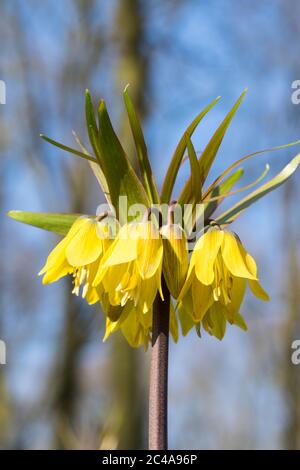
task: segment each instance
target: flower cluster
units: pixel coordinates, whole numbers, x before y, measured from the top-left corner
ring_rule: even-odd
[[[91,152],[75,137],[80,150],[69,147],[43,135],[43,139],[61,149],[89,161],[107,203],[108,211],[97,217],[74,214],[57,214],[11,211],[9,215],[16,220],[64,235],[63,239],[50,254],[40,274],[44,274],[43,283],[48,284],[68,275],[73,277],[73,293],[81,296],[90,304],[100,303],[106,318],[105,340],[112,332],[121,331],[132,347],[147,346],[156,333],[152,318],[158,319],[158,312],[169,316],[170,332],[176,342],[179,335],[179,324],[184,337],[193,327],[200,336],[202,329],[219,339],[223,338],[228,323],[246,330],[247,326],[240,312],[247,285],[255,296],[262,300],[268,300],[268,296],[260,285],[255,261],[246,251],[237,235],[227,229],[247,208],[288,180],[300,164],[300,154],[295,155],[281,171],[267,182],[261,183],[270,169],[269,164],[259,177],[234,190],[244,173],[241,163],[267,152],[267,150],[253,152],[237,160],[225,169],[207,186],[207,180],[226,132],[245,95],[246,89],[239,97],[215,131],[199,156],[195,150],[192,139],[195,130],[205,116],[219,102],[219,97],[207,105],[186,128],[176,147],[163,180],[160,194],[156,185],[141,124],[126,87],[123,94],[129,125],[135,145],[135,155],[128,155],[114,129],[104,101],[99,102],[96,114],[90,93],[86,91],[85,116]],[[184,161],[189,161],[190,169],[189,178],[176,196],[176,201],[172,202],[177,178]],[[225,199],[259,185],[223,211],[215,213]],[[296,141],[290,144],[273,147],[272,151],[287,148],[300,143]],[[183,213],[183,217],[175,218],[175,205]],[[196,243],[191,247],[190,240]]]
[[[47,284],[55,281],[66,275],[73,276],[73,293],[79,295],[80,291],[89,304],[99,302],[106,316],[106,327],[105,340],[113,332],[120,330],[132,347],[143,345],[146,349],[151,339],[153,306],[157,295],[163,300],[162,277],[177,307],[171,302],[170,315],[170,331],[176,342],[178,335],[178,318],[185,335],[194,325],[199,333],[201,326],[209,333],[220,339],[225,335],[226,321],[246,329],[245,323],[239,311],[245,293],[247,280],[252,293],[263,300],[268,300],[268,296],[258,282],[257,270],[255,261],[245,250],[235,233],[226,232],[215,226],[209,227],[196,243],[189,260],[188,244],[184,230],[179,224],[170,223],[160,228],[152,221],[125,224],[119,229],[115,239],[112,234],[110,217],[105,216],[101,218],[81,217],[76,220],[65,237],[50,254],[40,274],[44,274],[43,283]]]

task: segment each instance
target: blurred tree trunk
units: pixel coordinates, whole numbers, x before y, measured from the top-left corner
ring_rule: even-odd
[[[54,423],[53,446],[57,449],[70,449],[77,445],[81,446],[80,439],[76,429],[77,406],[79,398],[77,373],[81,349],[88,341],[91,331],[90,326],[96,311],[80,299],[77,299],[71,292],[70,284],[66,290],[64,321],[64,328],[60,343],[61,346],[54,362],[54,374],[56,385],[52,402],[55,418]],[[83,96],[83,91],[91,80],[101,59],[103,42],[99,24],[94,24],[94,10],[98,3],[93,0],[86,2],[82,0],[75,0],[74,6],[79,25],[72,25],[68,37],[66,55],[67,59],[61,71],[61,111],[66,123],[74,122],[73,114],[78,112],[72,101],[74,90]],[[75,213],[85,213],[91,196],[89,182],[91,174],[90,168],[81,161],[73,161],[71,167],[66,168],[65,179],[69,201],[69,211]],[[84,121],[82,113],[78,113],[81,121],[77,123],[81,127]]]
[[[116,436],[117,448],[122,449],[134,449],[145,448],[145,433],[147,413],[145,390],[141,386],[145,360],[141,351],[135,350],[129,346],[121,335],[113,335],[112,340],[111,371],[112,413],[108,424],[109,434]],[[149,72],[148,63],[149,57],[145,55],[144,47],[145,37],[144,21],[142,15],[141,0],[119,0],[115,16],[113,35],[118,47],[119,56],[116,68],[116,86],[119,94],[126,84],[130,83],[130,93],[141,119],[145,119],[147,110],[145,97],[148,93],[148,76]],[[120,117],[120,137],[132,161],[135,162],[135,152],[125,111]]]
[[[126,85],[130,85],[129,91],[130,95],[142,121],[147,117],[148,111],[147,100],[146,98],[149,93],[149,67],[150,57],[145,38],[146,32],[146,22],[144,16],[145,4],[140,0],[119,0],[114,25],[113,37],[117,45],[119,56],[115,71],[117,94],[121,94]],[[123,113],[121,116],[119,125],[121,138],[132,162],[136,164],[134,142],[130,136],[131,132],[128,123],[126,111],[123,106]]]
[[[283,443],[285,449],[300,449],[300,402],[299,398],[300,382],[299,366],[292,363],[291,356],[293,351],[291,348],[293,341],[300,338],[300,319],[299,315],[300,295],[300,277],[298,243],[299,235],[298,230],[293,230],[292,225],[284,226],[283,233],[283,243],[287,250],[288,257],[285,272],[287,273],[284,286],[285,288],[285,296],[284,300],[286,308],[284,324],[280,334],[283,353],[282,374],[282,388],[287,415],[286,424],[284,428]],[[289,182],[285,188],[284,199],[284,219],[286,219],[286,214],[291,213],[296,209],[293,205],[296,188],[292,182]]]
[[[63,329],[58,350],[53,365],[53,372],[50,381],[52,385],[52,393],[51,408],[54,413],[53,441],[52,446],[56,449],[74,449],[78,444],[79,437],[76,432],[76,426],[77,406],[79,397],[78,388],[78,378],[77,374],[79,361],[79,356],[82,348],[88,340],[90,331],[89,326],[94,310],[90,311],[89,307],[80,303],[81,299],[77,299],[71,292],[73,288],[69,279],[65,281],[68,285],[65,289],[65,307],[63,323]],[[87,174],[78,168],[76,162],[73,166],[73,172],[78,174],[77,182],[69,178],[69,186],[68,191],[72,199],[70,212],[81,213],[85,211],[85,199],[83,195],[86,194],[85,188],[87,187]]]
[[[285,448],[289,450],[295,450],[300,448],[300,402],[299,398],[300,382],[299,365],[292,364],[291,357],[292,351],[291,346],[294,340],[300,339],[300,321],[299,316],[300,294],[299,285],[300,287],[300,278],[298,256],[296,246],[292,243],[289,250],[289,254],[287,288],[287,297],[286,301],[287,309],[286,313],[287,317],[282,333],[284,357],[283,370],[283,381],[284,399],[287,409],[287,419],[283,441]]]

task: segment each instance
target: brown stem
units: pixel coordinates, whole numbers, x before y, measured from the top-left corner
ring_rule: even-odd
[[[169,335],[169,321],[170,295],[165,283],[164,279],[162,279],[162,285],[164,301],[158,295],[154,304],[153,315],[152,358],[151,356],[150,379],[149,408],[149,450],[167,450],[168,444],[168,424],[167,420],[168,408],[168,357]]]

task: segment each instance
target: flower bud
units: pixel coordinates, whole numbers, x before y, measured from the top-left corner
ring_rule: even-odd
[[[162,226],[161,233],[163,240],[163,273],[168,288],[172,296],[176,299],[178,296],[182,288],[185,281],[188,269],[188,249],[186,237],[183,229],[177,224],[170,224]]]

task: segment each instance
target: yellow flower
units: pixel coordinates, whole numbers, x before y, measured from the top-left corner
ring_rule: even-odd
[[[259,283],[257,273],[257,269],[255,261],[245,250],[237,236],[231,232],[226,232],[214,226],[206,232],[197,242],[192,254],[187,279],[178,299],[180,303],[180,309],[190,313],[195,323],[202,323],[205,329],[220,339],[224,336],[227,321],[232,324],[236,324],[245,330],[246,326],[238,311],[244,297],[247,282],[253,294],[262,300],[269,300],[268,296]]]
[[[112,242],[110,238],[110,218],[106,218],[101,220],[84,216],[77,219],[73,224],[68,233],[58,244],[49,255],[45,265],[39,273],[39,275],[44,274],[43,280],[43,284],[48,284],[56,281],[62,277],[69,274],[73,276],[73,282],[74,286],[73,293],[79,295],[80,288],[83,284],[82,297],[86,298],[87,302],[91,304],[97,302],[102,297],[102,285],[96,288],[92,286],[101,258]]]
[[[118,236],[102,259],[97,273],[93,283],[95,287],[102,285],[104,290],[108,295],[109,303],[114,306],[119,305],[124,306],[129,302],[133,302],[134,307],[144,315],[151,309],[158,291],[161,293],[161,277],[163,253],[163,247],[161,238],[158,230],[151,221],[136,223],[125,225],[120,229]]]
[[[128,342],[132,347],[137,347],[144,346],[145,351],[146,351],[151,340],[152,336],[152,323],[153,307],[144,314],[135,307],[132,301],[130,301],[122,308],[121,313],[117,318],[113,318],[107,314],[106,323],[106,332],[103,341],[106,341],[111,334],[120,330]],[[169,328],[174,341],[177,343],[178,339],[178,325],[175,310],[171,301],[170,306],[170,317]]]
[[[135,347],[143,346],[146,351],[151,340],[152,316],[152,308],[146,314],[142,314],[134,305],[132,301],[130,301],[122,308],[121,315],[115,320],[107,316],[106,319],[106,332],[103,341],[106,341],[111,334],[120,330],[126,339],[130,346]]]

